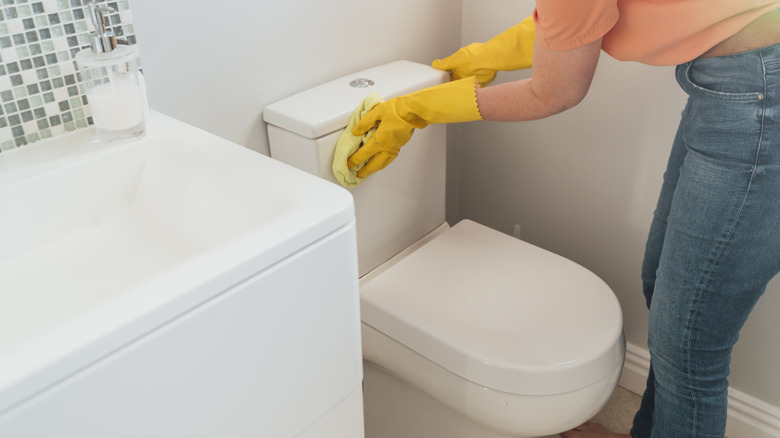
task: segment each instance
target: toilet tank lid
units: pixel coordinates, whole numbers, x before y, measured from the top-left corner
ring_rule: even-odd
[[[262,113],[266,122],[308,138],[317,138],[345,128],[354,110],[369,93],[376,92],[386,99],[406,94],[413,91],[442,83],[448,79],[448,74],[426,65],[404,60],[400,60],[351,74],[307,90],[267,106]]]

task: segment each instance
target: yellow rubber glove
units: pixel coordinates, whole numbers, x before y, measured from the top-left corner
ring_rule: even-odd
[[[451,72],[451,80],[457,80],[465,77],[476,76],[481,86],[486,86],[494,80],[498,71],[506,71],[517,70],[531,67],[535,34],[535,26],[533,17],[529,16],[521,22],[485,43],[473,43],[460,49],[452,55],[444,59],[436,60],[431,64],[434,68]]]
[[[363,178],[382,169],[395,159],[401,147],[409,141],[415,128],[420,129],[432,123],[450,123],[481,120],[476,98],[477,82],[473,76],[459,80],[431,87],[385,101],[377,105],[358,122],[352,131],[353,135],[360,136],[376,126],[376,130],[368,141],[349,157],[347,164],[349,169],[366,163],[356,176]]]

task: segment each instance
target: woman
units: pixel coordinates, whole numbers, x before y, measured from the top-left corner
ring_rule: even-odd
[[[630,437],[635,438],[723,438],[725,431],[728,376],[731,351],[741,327],[769,281],[780,269],[780,6],[780,1],[758,0],[699,1],[615,0],[537,0],[535,15],[484,44],[468,45],[446,59],[434,62],[434,67],[451,71],[453,82],[389,100],[373,109],[352,131],[359,136],[378,123],[375,135],[348,160],[350,167],[364,165],[358,176],[367,176],[390,163],[415,130],[431,123],[449,123],[483,119],[520,121],[548,117],[577,105],[589,90],[601,49],[619,60],[631,60],[653,65],[677,65],[676,78],[689,97],[673,146],[646,248],[642,277],[649,314],[650,373],[640,409],[629,436],[613,433],[596,424],[587,424],[562,434],[566,438]],[[533,71],[529,79],[484,88],[497,71],[528,67],[532,51]]]

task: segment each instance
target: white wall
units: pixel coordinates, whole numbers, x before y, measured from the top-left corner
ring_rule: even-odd
[[[203,0],[131,0],[131,11],[148,87],[151,107],[257,151],[268,155],[267,137],[261,113],[264,106],[312,86],[365,68],[400,59],[427,63],[458,48],[460,34],[461,4],[456,0],[395,0],[390,3],[379,0],[225,0],[220,2]]]
[[[472,219],[510,234],[515,223],[521,224],[521,238],[572,259],[594,271],[610,284],[623,306],[627,339],[636,345],[646,347],[647,317],[639,276],[644,246],[667,158],[685,98],[675,81],[672,67],[649,67],[634,63],[620,63],[603,54],[594,82],[586,100],[572,111],[540,121],[527,123],[473,123],[457,127],[460,133],[457,162],[451,165],[460,169],[458,210],[449,214]],[[780,406],[780,345],[777,339],[777,316],[780,312],[780,281],[775,279],[744,329],[734,352],[731,381],[733,387],[775,406]],[[486,40],[533,12],[532,0],[491,0],[488,8],[483,0],[463,0],[463,44]],[[521,77],[522,73],[503,75],[506,80]]]

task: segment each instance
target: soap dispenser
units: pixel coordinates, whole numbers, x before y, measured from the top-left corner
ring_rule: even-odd
[[[82,81],[86,88],[87,100],[91,110],[93,122],[99,139],[103,141],[111,141],[131,138],[143,135],[146,128],[146,102],[145,89],[138,68],[138,53],[136,47],[124,44],[118,45],[114,33],[106,28],[106,15],[114,10],[105,4],[95,3],[87,3],[87,11],[95,30],[90,33],[91,47],[77,53],[76,59]]]

